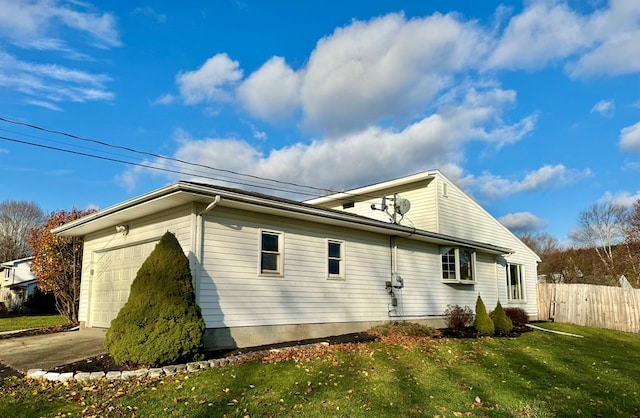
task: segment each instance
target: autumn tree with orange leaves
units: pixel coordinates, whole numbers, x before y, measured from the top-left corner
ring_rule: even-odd
[[[52,212],[46,217],[44,225],[33,232],[30,242],[33,253],[33,258],[30,269],[37,279],[39,289],[45,292],[52,292],[55,297],[57,310],[62,316],[66,317],[71,324],[78,324],[78,315],[83,247],[83,239],[79,237],[60,237],[53,234],[52,229],[96,211],[92,210],[79,210],[75,208],[69,211],[62,210]]]

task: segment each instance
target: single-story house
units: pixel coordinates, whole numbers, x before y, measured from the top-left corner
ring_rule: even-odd
[[[211,348],[251,346],[360,331],[389,320],[413,320],[442,325],[443,313],[449,304],[473,307],[479,294],[490,311],[497,303],[524,308],[532,318],[537,318],[536,284],[538,256],[437,169],[304,202],[184,180],[88,215],[52,230],[60,236],[84,236],[84,247],[79,318],[83,327],[107,328],[125,302],[137,271],[166,230],[175,234],[190,261],[196,298],[206,323],[205,344]]]
[[[29,296],[36,292],[37,280],[30,270],[32,256],[20,259],[5,262],[0,265],[0,269],[3,279],[0,285],[0,300],[6,308],[10,309],[15,307],[22,306]]]

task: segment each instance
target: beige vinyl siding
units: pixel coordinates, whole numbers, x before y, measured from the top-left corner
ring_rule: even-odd
[[[116,225],[89,235],[85,237],[79,312],[79,320],[85,322],[91,327],[91,308],[89,304],[90,296],[94,290],[93,279],[99,275],[103,269],[102,262],[106,262],[105,255],[115,249],[123,249],[123,257],[126,248],[138,246],[142,243],[159,240],[164,233],[168,231],[175,234],[186,255],[192,254],[192,226],[191,205],[184,205],[173,209],[161,212],[153,216],[126,222],[129,227],[129,233],[125,236],[115,230]],[[140,266],[144,260],[141,260],[138,266],[125,266],[126,270],[131,270],[132,274],[128,280],[132,281]],[[109,268],[111,272],[117,271],[117,266],[110,264]],[[113,298],[118,304],[122,297],[114,295]]]
[[[205,216],[203,249],[198,298],[207,327],[211,328],[224,327],[382,320],[387,318],[387,297],[384,286],[389,274],[389,242],[387,237],[267,216],[256,216],[247,212],[231,211],[224,208],[217,208]],[[260,230],[284,233],[283,277],[276,277],[258,274]],[[327,239],[337,239],[345,242],[345,280],[327,279]]]
[[[343,203],[349,201],[349,198],[328,202],[319,206],[347,212],[367,217],[385,222],[390,222],[390,218],[388,214],[379,210],[372,210],[370,205],[374,204],[377,208],[381,208],[382,197],[392,198],[396,192],[399,198],[409,199],[411,205],[411,209],[405,216],[402,225],[410,226],[429,231],[437,231],[436,182],[430,179],[411,185],[411,187],[404,186],[392,189],[387,189],[371,193],[365,197],[354,197],[354,207],[350,208],[343,208]],[[387,205],[392,205],[392,201],[387,200]]]
[[[503,257],[504,261],[496,266],[496,287],[495,291],[503,306],[515,306],[523,308],[533,317],[537,316],[536,290],[537,276],[537,256],[506,228],[501,224],[472,199],[453,184],[448,182],[447,189],[447,197],[440,195],[438,199],[438,205],[440,233],[480,242],[485,242],[512,249],[514,253]],[[526,297],[525,302],[507,301],[505,262],[520,264],[524,266]],[[482,296],[488,309],[496,304],[492,302],[488,304],[483,291]],[[441,178],[441,182],[447,181]]]
[[[449,303],[453,305],[468,306],[474,309],[477,296],[480,294],[487,305],[492,307],[496,304],[495,258],[492,254],[476,253],[475,284],[448,284],[443,282],[441,278],[441,267],[440,248],[436,245],[418,243],[406,240],[398,240],[398,272],[404,281],[404,289],[395,290],[399,305],[396,315],[409,317],[418,316],[441,316]]]

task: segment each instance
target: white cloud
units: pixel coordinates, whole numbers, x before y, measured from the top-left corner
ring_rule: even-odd
[[[546,223],[536,216],[529,212],[519,212],[517,213],[511,213],[498,218],[498,221],[513,232],[518,234],[537,231],[546,226]]]
[[[608,117],[612,117],[615,110],[615,105],[614,100],[601,100],[592,107],[591,113],[597,112],[603,116]]]
[[[232,97],[228,89],[234,86],[242,77],[243,72],[239,67],[239,63],[230,59],[227,54],[223,53],[209,58],[199,69],[192,71],[180,73],[176,76],[176,81],[179,87],[182,98],[188,104],[197,104],[202,102],[223,101],[228,100]]]
[[[266,121],[283,119],[291,116],[298,107],[300,102],[300,75],[287,66],[284,59],[280,57],[273,57],[262,66],[262,67],[252,74],[239,86],[237,91],[238,97],[248,111],[255,117]]]
[[[466,100],[456,106],[450,106],[439,113],[433,114],[400,130],[372,126],[362,130],[326,139],[317,139],[308,144],[298,143],[265,152],[240,139],[231,138],[211,138],[195,139],[183,132],[176,133],[179,149],[173,154],[179,158],[212,167],[223,168],[258,176],[282,180],[296,179],[296,183],[326,188],[347,188],[431,168],[439,168],[448,174],[461,172],[459,164],[463,162],[465,144],[474,139],[499,143],[523,136],[528,130],[528,123],[518,121],[511,126],[495,121],[500,109],[485,106],[494,99],[480,97],[483,93],[475,92],[473,100]],[[206,177],[205,173],[194,173],[191,167],[178,167],[184,171],[183,177],[197,176]],[[503,96],[492,89],[484,93],[488,96]],[[214,177],[220,178],[215,171],[209,171]]]
[[[320,40],[310,57],[304,75],[301,90],[302,105],[306,124],[329,133],[338,134],[376,123],[382,119],[399,120],[403,123],[419,117],[427,102],[446,87],[452,85],[452,75],[476,65],[487,44],[484,33],[472,23],[460,22],[455,16],[435,14],[424,18],[407,20],[400,14],[391,14],[367,22],[355,21],[347,27],[337,29],[332,35]]]
[[[586,19],[569,8],[566,3],[537,1],[529,3],[522,13],[512,17],[504,31],[488,61],[488,68],[525,69],[536,69],[544,67],[552,62],[565,58],[580,48],[587,46],[591,41],[586,25]]]
[[[464,187],[487,198],[496,199],[509,195],[554,187],[558,187],[573,183],[591,175],[591,171],[587,169],[581,170],[567,168],[561,164],[555,165],[546,165],[526,174],[521,180],[512,180],[490,174],[486,172],[479,176],[468,175],[463,180]]]
[[[54,104],[49,102],[38,100],[27,100],[26,102],[33,105],[45,108],[50,110],[57,111],[62,111],[62,109]]]
[[[15,44],[22,47],[31,47],[35,45],[54,50],[66,49],[66,42],[56,36],[60,28],[64,28],[90,35],[95,46],[107,48],[121,45],[116,25],[115,17],[109,13],[102,13],[92,10],[86,3],[76,2],[71,2],[64,4],[50,0],[15,0],[13,1],[3,1],[0,10],[0,35],[9,39]]]
[[[175,102],[176,98],[174,95],[170,94],[163,94],[154,100],[152,104],[155,105],[167,105],[171,104]]]
[[[97,74],[53,64],[44,64],[22,61],[11,55],[0,50],[0,87],[11,88],[29,96],[31,101],[35,100],[34,104],[46,102],[57,103],[64,101],[84,102],[98,100],[111,100],[115,95],[106,88],[106,84],[111,78],[104,74]]]
[[[165,14],[157,13],[153,8],[149,6],[143,7],[138,7],[134,9],[131,13],[131,15],[140,15],[154,19],[158,23],[166,23],[167,19],[167,15]]]
[[[640,121],[632,126],[626,127],[621,130],[619,144],[621,148],[626,151],[636,151],[640,152]]]
[[[640,199],[640,191],[638,191],[634,194],[626,191],[617,192],[615,193],[607,192],[597,201],[600,203],[611,203],[623,206],[628,208],[634,205],[634,203]]]

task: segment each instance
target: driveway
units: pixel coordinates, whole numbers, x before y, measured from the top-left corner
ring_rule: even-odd
[[[103,354],[107,352],[103,346],[106,330],[102,329],[84,329],[80,330],[25,337],[9,338],[0,340],[0,363],[25,374],[29,369],[38,369],[49,370],[55,367]]]

